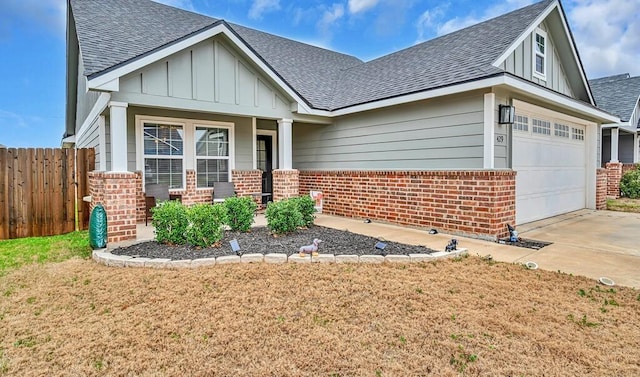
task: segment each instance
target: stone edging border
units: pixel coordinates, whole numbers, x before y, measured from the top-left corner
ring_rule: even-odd
[[[434,261],[440,259],[460,257],[468,254],[465,247],[451,252],[437,252],[429,254],[389,255],[385,256],[377,255],[346,255],[320,254],[315,257],[302,257],[296,254],[289,256],[283,253],[259,254],[245,254],[241,256],[232,255],[213,258],[207,258],[188,260],[175,260],[156,258],[133,257],[113,254],[107,249],[107,251],[94,250],[92,254],[93,260],[100,264],[113,267],[136,267],[177,269],[182,268],[191,268],[236,263],[257,263],[261,262],[273,264],[296,263],[347,263],[380,264],[385,262],[390,263],[410,263]]]

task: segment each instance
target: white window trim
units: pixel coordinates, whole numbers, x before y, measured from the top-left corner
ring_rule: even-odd
[[[548,39],[547,34],[543,29],[537,28],[533,34],[532,47],[532,72],[533,76],[546,81],[547,66],[548,48]],[[544,54],[538,53],[537,48],[537,41],[536,35],[541,35],[544,39]],[[542,74],[536,70],[536,56],[542,56],[544,64],[543,65],[544,72]]]
[[[191,132],[191,142],[193,161],[193,169],[196,174],[196,190],[210,190],[212,187],[199,187],[197,183],[197,164],[198,156],[196,156],[195,149],[196,142],[195,137],[195,130],[197,127],[210,128],[223,128],[229,130],[229,157],[226,159],[229,161],[228,182],[232,182],[232,171],[235,167],[235,160],[234,162],[235,150],[234,123],[229,122],[207,121],[193,121]],[[206,156],[200,156],[206,159],[222,159],[216,157]]]
[[[229,151],[229,180],[231,183],[232,177],[232,172],[235,168],[235,134],[234,130],[235,126],[234,122],[212,121],[198,120],[178,118],[140,115],[135,115],[136,162],[136,169],[142,172],[142,181],[143,189],[145,184],[144,163],[144,146],[143,123],[150,123],[176,125],[182,125],[184,132],[184,138],[183,143],[184,149],[183,159],[182,188],[178,189],[171,189],[172,192],[187,191],[186,178],[186,169],[196,171],[195,140],[195,126],[208,127],[219,127],[230,128],[229,139],[230,144]],[[196,190],[209,190],[212,188],[198,188],[196,183]]]

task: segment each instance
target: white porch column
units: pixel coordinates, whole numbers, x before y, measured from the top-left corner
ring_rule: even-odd
[[[292,170],[292,124],[293,120],[289,119],[279,119],[278,122],[278,162],[279,160],[278,168],[282,170]]]
[[[633,155],[633,163],[637,163],[640,162],[640,144],[639,146],[640,139],[637,132],[634,134]]]
[[[611,128],[611,151],[610,162],[619,162],[618,144],[619,142],[619,130],[616,126],[616,128]]]
[[[483,165],[483,169],[493,169],[495,166],[495,124],[495,93],[486,93],[484,96],[484,142]]]
[[[111,152],[111,171],[118,172],[128,172],[127,153],[127,111],[128,103],[111,101],[109,105],[110,109],[110,130]]]

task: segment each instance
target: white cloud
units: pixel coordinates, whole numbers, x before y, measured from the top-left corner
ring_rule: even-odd
[[[28,124],[27,120],[22,116],[18,114],[0,109],[0,127],[4,130],[11,128],[27,128]]]
[[[248,15],[250,19],[258,20],[262,18],[263,13],[271,11],[280,10],[280,5],[279,0],[254,0],[249,10]]]
[[[352,14],[363,12],[369,9],[374,7],[378,2],[380,0],[349,0],[348,3],[349,12]]]
[[[340,3],[335,3],[329,8],[324,11],[322,17],[317,24],[317,28],[327,41],[332,37],[332,31],[335,27],[335,23],[343,17],[345,12],[344,5]]]
[[[574,0],[566,4],[567,14],[583,64],[588,76],[592,78],[622,73],[629,73],[634,76],[640,75],[640,19],[638,19],[638,12],[640,5],[639,0],[612,0],[604,2],[599,0]]]
[[[447,34],[501,15],[530,4],[537,0],[507,0],[485,8],[481,14],[477,14],[473,13],[462,16],[457,16],[449,19],[445,19],[445,11],[446,6],[439,6],[423,12],[417,22],[418,40],[422,41],[426,39],[425,36],[434,34],[438,36]]]

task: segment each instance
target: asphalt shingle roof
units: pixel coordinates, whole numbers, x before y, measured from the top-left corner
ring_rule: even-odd
[[[591,89],[598,107],[610,113],[619,117],[624,123],[629,120],[640,96],[640,76],[632,77],[627,73],[618,75],[589,80]]]
[[[545,0],[490,20],[365,63],[355,57],[320,48],[234,24],[227,25],[294,90],[315,109],[332,110],[483,78],[503,71],[491,65],[530,25],[530,24],[553,0]],[[94,77],[221,22],[217,19],[146,0],[70,0],[86,75]]]

